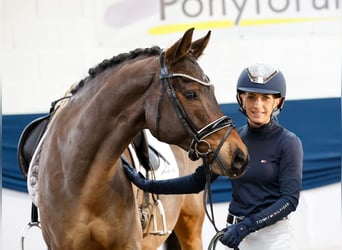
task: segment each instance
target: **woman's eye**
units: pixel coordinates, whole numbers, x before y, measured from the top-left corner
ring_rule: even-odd
[[[186,99],[193,99],[197,98],[197,93],[193,91],[191,92],[186,92],[185,95]]]

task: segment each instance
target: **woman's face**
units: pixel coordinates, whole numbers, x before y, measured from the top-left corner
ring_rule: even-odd
[[[246,110],[247,118],[248,116],[250,126],[255,127],[259,127],[266,124],[270,122],[272,111],[277,107],[280,102],[281,98],[277,98],[271,94],[266,94],[247,92],[243,92],[240,96],[242,103],[243,108]]]

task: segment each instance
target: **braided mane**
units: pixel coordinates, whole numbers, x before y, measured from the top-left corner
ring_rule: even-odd
[[[114,67],[125,61],[134,59],[138,57],[139,56],[144,55],[148,57],[150,56],[159,55],[161,52],[161,48],[157,46],[153,46],[155,47],[141,49],[143,48],[138,48],[128,53],[122,53],[118,55],[114,56],[110,59],[106,59],[94,67],[89,69],[88,74],[89,74],[70,90],[71,94],[74,94],[80,89],[88,82],[107,69],[111,67]]]

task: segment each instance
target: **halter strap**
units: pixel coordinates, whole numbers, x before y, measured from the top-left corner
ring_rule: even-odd
[[[169,79],[173,77],[169,75],[167,67],[165,63],[165,51],[162,51],[159,58],[160,60],[160,73],[161,85],[166,84],[166,90],[169,98],[172,103],[173,107],[174,107],[178,117],[181,121],[184,127],[192,138],[197,141],[197,132],[193,125],[188,118],[185,112],[176,95],[176,92],[169,80]],[[158,120],[157,127],[157,134],[159,134],[159,122]],[[160,106],[161,99],[160,97],[158,106]],[[158,114],[159,118],[157,119],[160,119],[159,113],[158,109]],[[164,86],[161,86],[161,91],[163,87]]]

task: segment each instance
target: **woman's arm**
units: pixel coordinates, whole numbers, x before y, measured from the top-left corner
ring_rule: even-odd
[[[206,182],[206,178],[204,166],[202,165],[197,168],[194,173],[184,176],[176,178],[163,180],[147,180],[133,168],[127,164],[123,164],[123,167],[128,178],[131,181],[139,188],[143,190],[151,193],[160,194],[181,194],[198,193],[204,190]],[[217,178],[217,176],[212,179],[212,180]]]

